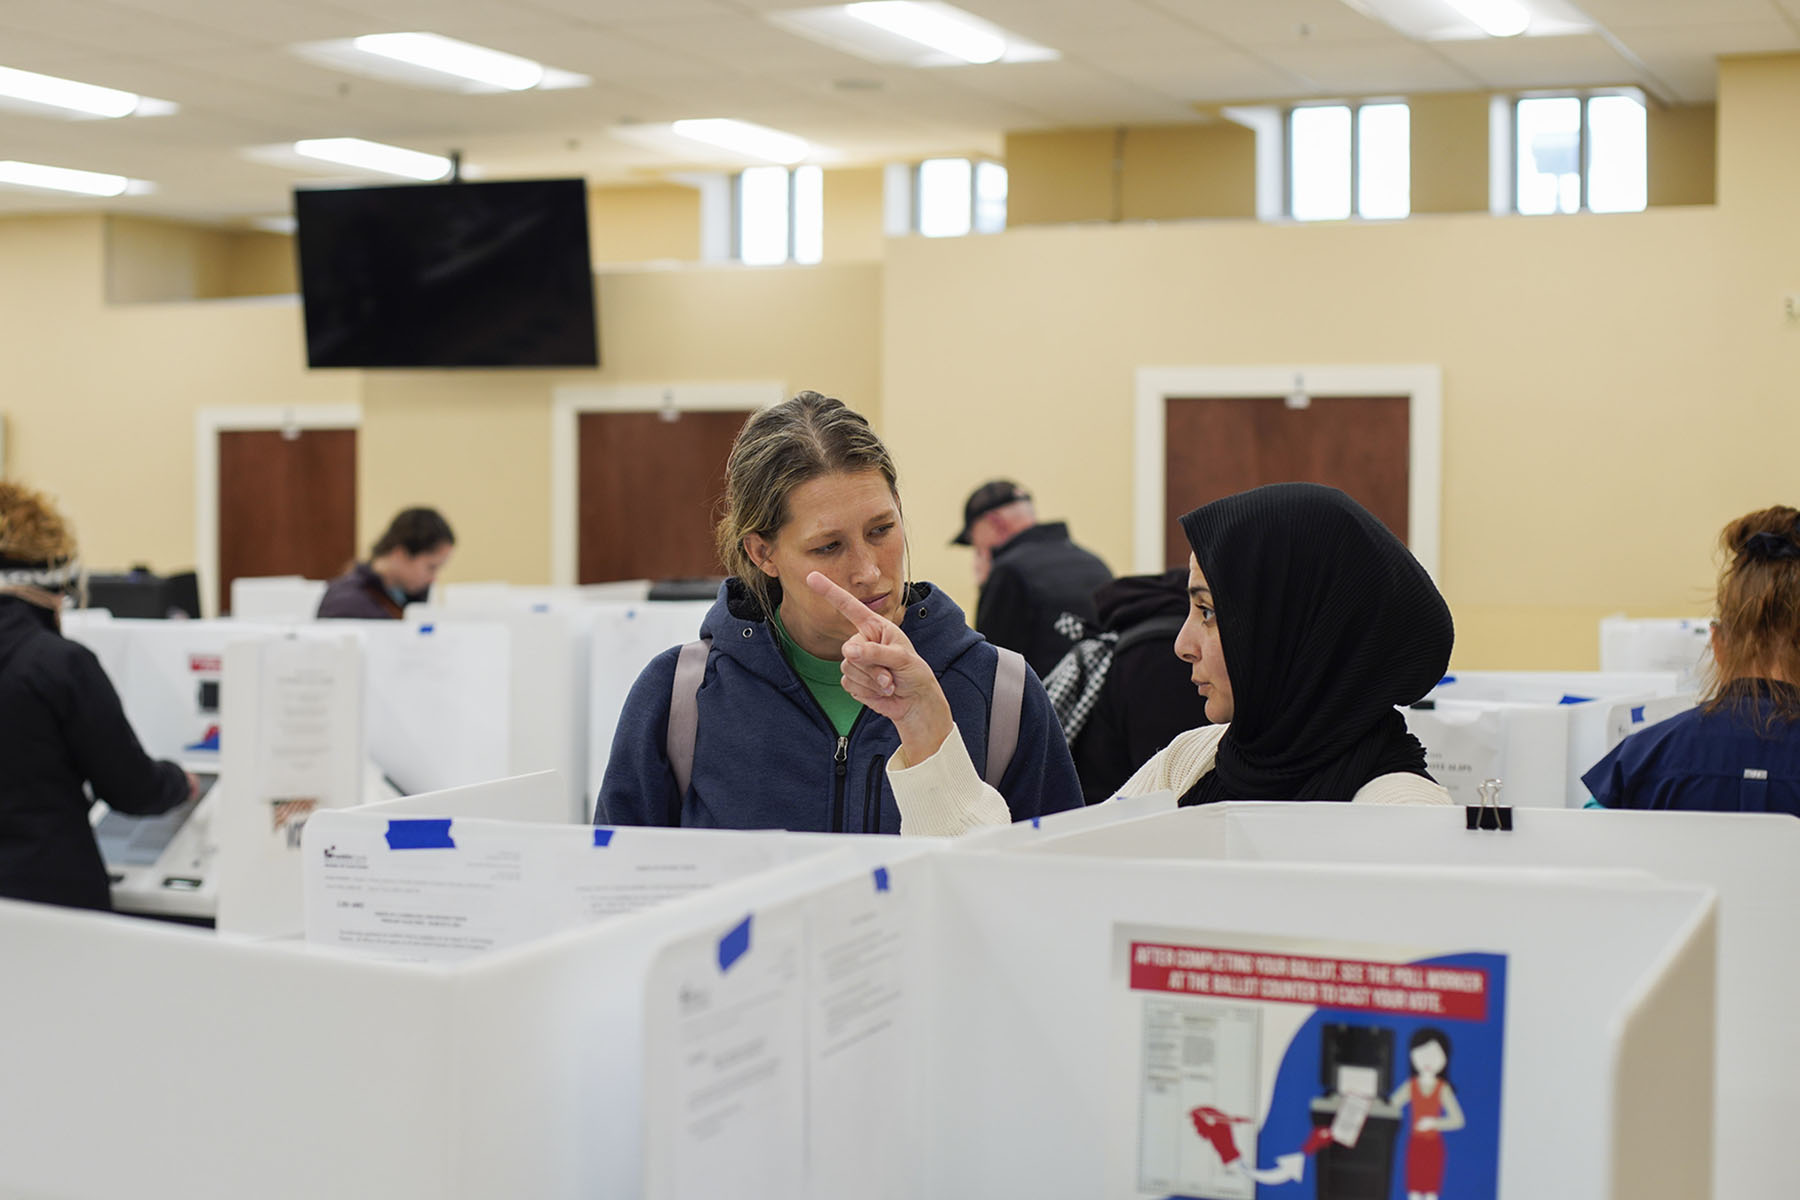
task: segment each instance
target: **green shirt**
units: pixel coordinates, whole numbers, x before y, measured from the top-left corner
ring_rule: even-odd
[[[841,663],[819,658],[801,648],[786,630],[777,613],[773,621],[784,656],[819,704],[839,737],[847,736],[863,706],[846,692],[842,686]]]

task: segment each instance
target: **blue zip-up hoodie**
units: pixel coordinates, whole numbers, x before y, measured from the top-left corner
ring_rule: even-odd
[[[682,826],[751,829],[899,833],[900,815],[884,770],[901,743],[890,720],[864,708],[847,736],[841,739],[781,651],[775,631],[738,580],[728,580],[700,629],[711,645],[697,698],[698,725],[690,787],[679,799],[665,748],[678,646],[662,653],[641,672],[622,711],[596,809],[597,824],[669,825],[677,812]],[[902,628],[918,653],[934,668],[972,761],[984,763],[997,651],[968,625],[959,606],[930,584],[913,584]],[[1082,806],[1083,798],[1070,755],[1047,696],[1036,675],[1027,670],[1016,751],[998,787],[1016,820]]]

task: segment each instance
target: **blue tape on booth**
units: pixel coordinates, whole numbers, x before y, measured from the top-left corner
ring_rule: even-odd
[[[435,626],[428,623],[419,625],[419,633],[422,635],[431,634],[434,630]]]
[[[1592,702],[1593,698],[1583,696],[1568,694],[1564,694],[1558,704],[1565,705],[1572,705]]]
[[[748,915],[744,920],[720,939],[718,945],[718,961],[721,972],[728,971],[750,948],[752,918]]]
[[[889,892],[889,874],[886,867],[876,867],[873,872],[875,887],[877,892]]]
[[[593,846],[603,848],[609,846],[615,831],[609,828],[596,828],[593,832]]]
[[[1643,723],[1645,720],[1645,706],[1633,706],[1630,711],[1630,718],[1632,723]]]
[[[1447,674],[1441,678],[1437,686],[1442,686],[1455,683],[1457,678],[1454,674]]]
[[[1041,819],[1037,817],[1033,817],[1031,820],[1031,824],[1034,829],[1041,829]]]
[[[442,848],[455,849],[455,844],[450,835],[452,819],[391,819],[385,837],[391,849],[400,850]]]

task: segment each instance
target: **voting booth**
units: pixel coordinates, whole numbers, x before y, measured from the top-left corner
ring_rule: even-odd
[[[1511,831],[1469,831],[1461,813],[1391,807],[1325,804],[1230,804],[1190,809],[1037,840],[1021,849],[1036,854],[1237,862],[1436,864],[1449,868],[1628,868],[1649,871],[1662,880],[1708,886],[1719,896],[1719,945],[1717,979],[1717,1079],[1715,1196],[1780,1195],[1792,1171],[1785,1152],[1785,1122],[1800,1100],[1800,1028],[1792,1019],[1791,998],[1800,980],[1789,932],[1793,912],[1800,911],[1800,822],[1781,814],[1513,810]],[[1609,953],[1607,936],[1587,948],[1598,958]],[[1685,1041],[1700,1032],[1690,1029],[1674,1035]]]
[[[1132,1197],[1368,1194],[1370,1171],[1412,1171],[1402,1120],[1417,1114],[1408,1090],[1434,1061],[1410,1043],[1425,1028],[1445,1042],[1463,1124],[1443,1134],[1447,1195],[1685,1200],[1707,1194],[1711,1155],[1714,907],[1711,891],[1624,871],[1192,861],[1157,854],[1049,853],[1052,848],[1191,818],[1191,809],[1106,825],[1044,821],[1024,846],[819,835],[794,840],[789,861],[644,907],[449,960],[404,963],[334,946],[229,941],[103,916],[0,903],[0,941],[27,988],[0,990],[0,1193],[88,1196],[681,1197],[804,1200],[961,1196]],[[476,790],[315,816],[306,827],[307,852],[365,858],[371,832],[389,855],[475,859],[436,874],[446,883],[503,864],[477,815],[501,797]],[[180,1104],[153,1105],[106,1132],[108,1154],[91,1154],[91,1083],[126,1061],[144,1078],[180,1080]],[[680,865],[682,831],[588,829],[590,865],[639,836],[665,838],[664,865]],[[510,822],[514,833],[566,830],[552,822]],[[563,868],[509,860],[541,881]]]
[[[1580,776],[1627,735],[1693,706],[1693,698],[1675,672],[1458,672],[1446,676],[1425,699],[1402,710],[1410,732],[1426,747],[1428,768],[1460,804],[1479,803],[1481,787],[1489,780],[1500,780],[1505,803],[1533,807],[1583,807],[1589,798]]]
[[[1599,659],[1601,672],[1675,672],[1679,678],[1681,690],[1690,692],[1698,690],[1711,663],[1711,621],[1707,618],[1630,619],[1623,616],[1611,616],[1601,620],[1599,630]]]
[[[711,601],[624,602],[599,603],[590,607],[592,648],[590,673],[587,802],[590,814],[604,777],[618,721],[631,688],[642,671],[661,651],[698,639],[702,620],[711,607]]]
[[[300,576],[273,576],[269,577],[239,577],[232,580],[230,592],[232,620],[268,622],[287,624],[301,623],[314,620],[328,585],[327,581],[306,579]]]

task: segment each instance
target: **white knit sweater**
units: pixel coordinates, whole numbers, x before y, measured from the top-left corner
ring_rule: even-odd
[[[954,836],[982,826],[1009,824],[1012,817],[1003,797],[980,778],[955,728],[937,753],[917,765],[904,763],[904,750],[891,759],[886,770],[902,816],[902,834]],[[1184,732],[1142,766],[1115,794],[1124,797],[1166,790],[1181,795],[1215,765],[1218,744],[1228,726],[1212,725]],[[1424,777],[1408,773],[1392,773],[1372,779],[1352,796],[1354,804],[1451,805],[1449,791]]]

